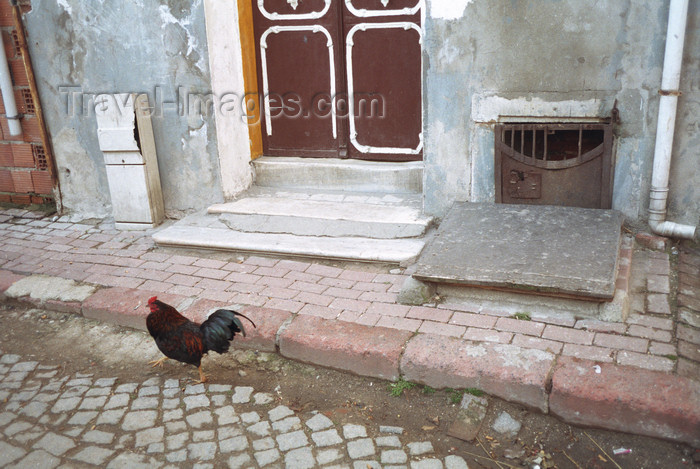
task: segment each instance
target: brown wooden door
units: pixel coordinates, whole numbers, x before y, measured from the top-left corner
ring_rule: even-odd
[[[421,55],[421,0],[259,0],[253,4],[255,38],[258,51],[257,69],[262,111],[263,149],[265,154],[272,156],[332,157],[397,161],[420,160],[422,156]]]

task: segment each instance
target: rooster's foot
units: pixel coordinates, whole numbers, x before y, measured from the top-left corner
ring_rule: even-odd
[[[163,357],[159,359],[151,361],[149,363],[152,367],[163,366],[163,363],[169,358],[167,357]]]

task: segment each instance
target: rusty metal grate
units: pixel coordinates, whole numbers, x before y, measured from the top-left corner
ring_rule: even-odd
[[[574,206],[594,208],[610,208],[612,201],[612,123],[556,123],[533,123],[501,124],[495,126],[496,202]]]
[[[32,145],[32,149],[35,161],[38,169],[48,169],[48,164],[44,148],[42,145]]]

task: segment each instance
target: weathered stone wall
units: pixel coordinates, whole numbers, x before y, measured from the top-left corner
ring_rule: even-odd
[[[33,0],[31,12],[25,17],[31,54],[47,124],[53,143],[65,211],[81,217],[103,217],[111,214],[110,199],[103,157],[98,145],[93,95],[104,93],[146,92],[154,106],[153,125],[166,211],[170,216],[201,208],[222,199],[213,115],[204,116],[199,112],[183,112],[181,108],[185,93],[209,93],[211,88],[202,0],[132,0],[103,2],[76,0]]]
[[[613,206],[634,221],[645,219],[647,210],[668,10],[667,2],[662,0],[564,0],[517,1],[505,0],[427,0],[424,49],[425,208],[429,213],[442,216],[454,200],[493,201],[495,197],[493,123],[502,115],[545,117],[608,117],[616,99],[622,121],[617,133]],[[670,218],[680,222],[697,223],[700,176],[698,169],[698,78],[698,3],[691,2],[683,81],[684,94],[679,112],[674,168],[672,177]]]

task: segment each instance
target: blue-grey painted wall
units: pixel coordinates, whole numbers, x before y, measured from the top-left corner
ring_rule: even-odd
[[[617,134],[613,205],[634,222],[646,220],[668,11],[667,0],[426,0],[424,51],[424,178],[425,208],[428,213],[442,217],[454,200],[494,201],[493,124],[501,113],[547,117],[567,116],[606,117],[617,99],[622,121]],[[169,216],[200,209],[222,200],[214,118],[197,112],[178,113],[175,104],[159,104],[178,100],[178,89],[193,93],[209,93],[210,83],[203,0],[124,0],[118,1],[32,0],[33,10],[25,16],[39,89],[56,156],[65,209],[81,216],[106,216],[111,212],[104,162],[97,143],[95,117],[86,109],[68,109],[69,91],[80,90],[84,93],[148,92],[157,106],[154,129],[166,209]],[[700,83],[697,72],[700,61],[700,2],[691,1],[688,23],[669,202],[669,220],[697,225],[700,208],[700,123]]]
[[[495,201],[493,124],[500,113],[535,117],[607,117],[616,99],[622,121],[617,134],[613,206],[634,222],[646,219],[668,10],[668,2],[664,0],[427,0],[424,49],[425,209],[432,214],[442,217],[454,200]],[[698,143],[698,30],[699,2],[691,2],[679,119],[672,181],[669,218],[679,222],[697,224],[700,210]]]
[[[108,1],[62,0],[32,0],[32,11],[25,15],[31,55],[47,125],[53,143],[65,211],[80,217],[103,217],[112,214],[103,156],[98,146],[96,121],[90,103],[90,95],[104,93],[147,92],[154,107],[153,125],[166,213],[173,215],[205,207],[222,199],[216,142],[214,118],[196,113],[181,113],[176,107],[178,88],[193,93],[209,93],[210,85],[203,0],[130,0]]]

